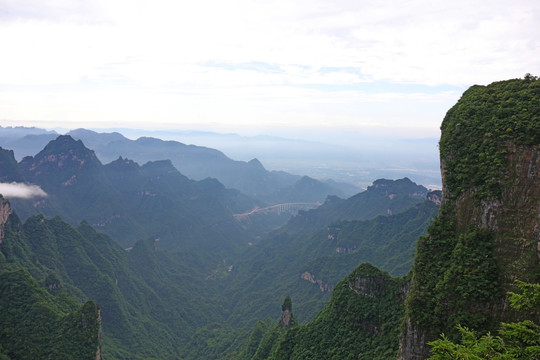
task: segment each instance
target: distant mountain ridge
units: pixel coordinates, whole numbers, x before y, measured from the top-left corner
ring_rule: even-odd
[[[173,164],[181,173],[194,180],[201,180],[209,177],[216,178],[228,188],[237,189],[249,196],[275,204],[279,201],[273,201],[273,194],[284,188],[292,186],[303,177],[280,171],[267,171],[256,158],[248,162],[232,160],[220,151],[202,146],[188,145],[175,141],[166,141],[150,137],[141,137],[136,140],[131,140],[116,132],[110,133],[99,133],[84,129],[75,129],[66,134],[78,140],[82,140],[87,147],[94,150],[101,162],[108,163],[120,157],[128,158],[140,163],[159,160],[171,160]],[[37,153],[50,141],[56,139],[58,134],[34,128],[0,128],[0,146],[14,150],[18,158],[22,154],[29,156]],[[360,190],[351,185],[332,182],[318,188],[319,193],[315,193],[313,189],[307,196],[317,197],[320,202],[328,195],[349,196]],[[28,134],[24,135],[24,129],[28,129]]]
[[[366,220],[383,214],[390,215],[404,210],[424,200],[429,192],[424,186],[416,184],[407,178],[395,180],[381,179],[375,180],[371,186],[365,191],[359,193],[347,199],[342,199],[335,196],[329,196],[323,204],[316,209],[307,212],[303,212],[291,219],[288,224],[284,227],[285,231],[298,232],[314,231],[323,226],[328,225],[329,222],[341,220]]]

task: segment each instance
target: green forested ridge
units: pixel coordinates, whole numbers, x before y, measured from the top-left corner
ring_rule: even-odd
[[[315,231],[330,224],[331,222],[341,220],[364,220],[373,218],[380,215],[385,215],[397,213],[425,200],[428,191],[424,186],[418,185],[407,178],[395,180],[381,179],[375,180],[371,186],[365,191],[359,193],[345,200],[335,197],[330,197],[321,206],[316,209],[308,211],[302,211],[295,217],[291,219],[287,225],[283,227],[283,230],[290,233],[305,233]]]
[[[13,213],[6,224],[2,224],[5,231],[0,247],[0,269],[27,269],[40,285],[40,292],[49,291],[48,299],[67,302],[73,311],[78,305],[74,297],[83,302],[91,299],[100,305],[103,322],[103,353],[106,359],[141,359],[149,357],[168,358],[182,353],[196,328],[215,321],[223,321],[225,312],[219,299],[204,278],[205,274],[194,272],[196,259],[184,258],[178,255],[155,251],[155,240],[141,240],[128,252],[122,249],[107,236],[98,233],[85,222],[77,228],[73,228],[59,218],[47,219],[42,216],[31,217],[23,225]],[[49,326],[54,329],[72,326],[66,321]],[[9,304],[16,299],[1,297]],[[12,294],[12,290],[6,290],[5,295]],[[3,349],[8,349],[9,345],[3,344]],[[35,357],[16,357],[12,358],[41,358]]]
[[[416,241],[420,235],[424,235],[425,230],[440,208],[432,201],[426,201],[392,216],[379,216],[374,219],[361,221],[355,220],[337,222],[330,224],[326,230],[321,232],[321,236],[325,236],[334,244],[336,255],[322,257],[307,264],[306,269],[319,278],[323,278],[334,284],[348,274],[358,263],[369,262],[395,276],[404,276],[411,268],[416,247]],[[343,263],[348,263],[352,265],[347,267]]]
[[[100,346],[100,319],[99,308],[91,301],[86,302],[82,307],[66,295],[53,296],[37,284],[27,271],[22,270],[0,271],[0,336],[0,359],[71,359],[75,360],[84,359],[95,359]]]
[[[317,317],[309,324],[291,328],[287,331],[270,330],[259,324],[254,328],[252,335],[267,332],[261,338],[258,348],[251,359],[363,359],[390,359],[395,357],[398,347],[398,336],[404,309],[403,305],[405,280],[394,278],[366,262],[358,267],[338,284],[334,290],[331,299]],[[259,357],[262,352],[265,357]],[[273,347],[268,346],[273,343]]]

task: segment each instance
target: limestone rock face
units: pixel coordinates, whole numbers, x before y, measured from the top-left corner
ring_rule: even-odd
[[[292,304],[291,297],[287,296],[284,301],[283,305],[282,306],[282,317],[281,315],[280,323],[281,327],[286,328],[296,324],[296,322],[294,317],[292,313]]]
[[[283,311],[281,319],[281,326],[284,327],[288,327],[292,324],[291,323],[292,314],[290,310],[287,309]]]

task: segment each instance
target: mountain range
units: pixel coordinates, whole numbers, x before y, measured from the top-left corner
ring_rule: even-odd
[[[179,356],[188,359],[236,357],[258,317],[274,316],[273,299],[289,293],[295,296],[301,321],[312,319],[330,297],[332,287],[364,257],[361,253],[335,251],[342,244],[328,240],[327,229],[331,223],[341,220],[351,221],[363,229],[375,227],[384,218],[401,217],[396,223],[409,223],[407,240],[412,244],[434,214],[435,204],[425,200],[428,190],[405,179],[396,181],[378,180],[366,192],[345,200],[332,196],[318,209],[298,212],[284,228],[267,233],[245,226],[233,215],[263,204],[235,190],[227,189],[215,179],[191,180],[184,176],[167,160],[149,162],[141,166],[134,161],[121,157],[105,165],[80,141],[66,135],[53,139],[34,156],[27,156],[17,163],[13,151],[1,150],[0,175],[4,181],[28,182],[40,186],[48,195],[44,197],[14,198],[6,202],[1,249],[3,262],[0,268],[9,271],[24,268],[50,295],[71,297],[73,302],[95,301],[101,308],[103,336],[103,354],[117,359]],[[397,226],[385,234],[398,239],[404,231]],[[357,228],[344,226],[347,241]],[[303,274],[310,271],[320,278],[307,279]],[[308,185],[319,184],[303,178]],[[384,249],[384,242],[373,247]],[[317,266],[323,258],[325,266]],[[409,211],[418,215],[405,215]]]
[[[225,187],[236,189],[249,196],[275,205],[281,201],[290,202],[283,194],[287,188],[302,186],[297,183],[303,177],[299,175],[294,175],[281,171],[267,171],[257,158],[247,162],[232,160],[220,151],[202,146],[188,145],[175,141],[165,141],[160,139],[148,137],[142,137],[132,141],[119,133],[99,133],[84,129],[71,130],[66,134],[77,140],[81,140],[87,147],[94,150],[97,158],[103,163],[109,163],[121,157],[130,159],[142,164],[150,161],[169,160],[184,175],[191,179],[202,180],[208,177],[218,179]],[[58,137],[57,133],[35,128],[0,128],[0,146],[13,150],[16,158],[21,159],[25,156],[32,156],[38,152],[50,142]],[[362,189],[351,184],[332,181],[327,181],[323,186],[322,182],[315,190],[311,189],[304,199],[315,199],[322,202],[327,195],[336,195],[342,197],[351,196]]]

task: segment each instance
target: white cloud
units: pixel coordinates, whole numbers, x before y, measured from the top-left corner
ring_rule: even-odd
[[[67,0],[49,0],[45,1],[37,0],[0,0],[0,8],[4,10],[0,12],[0,20],[4,21],[39,20],[68,22],[83,23],[93,23],[106,21],[100,8],[95,1],[89,0],[79,0],[75,1]]]
[[[74,2],[63,0],[0,0],[0,7],[5,8],[0,25],[0,111],[5,119],[15,121],[57,122],[67,127],[104,123],[137,121],[136,127],[146,123],[185,127],[195,125],[246,126],[274,124],[294,125],[370,123],[393,124],[401,106],[401,122],[416,128],[419,117],[432,117],[430,127],[436,131],[444,113],[467,86],[522,76],[526,73],[540,74],[538,59],[540,44],[540,4],[537,0],[436,2],[425,0],[397,1],[304,0],[154,1],[89,0]],[[424,91],[375,91],[381,83],[423,85]],[[387,102],[388,113],[378,108],[374,117],[372,103]],[[344,91],[339,87],[361,85],[363,90]],[[413,103],[418,110],[406,110],[407,102]],[[245,64],[262,64],[259,68]]]
[[[129,79],[151,78],[161,82],[166,80],[162,74],[165,69],[171,76],[204,61],[213,60],[235,63],[257,61],[285,66],[300,65],[314,70],[311,75],[318,78],[317,69],[324,67],[360,67],[367,79],[428,84],[457,84],[463,86],[478,81],[484,82],[536,70],[535,57],[540,41],[538,19],[540,7],[535,1],[485,2],[456,1],[447,3],[418,0],[406,2],[363,1],[359,3],[315,1],[230,1],[174,2],[170,1],[108,2],[86,2],[79,8],[51,12],[47,21],[18,21],[4,24],[0,42],[5,51],[2,61],[5,71],[1,78],[7,83],[49,82],[76,81],[104,69],[113,73],[130,74]],[[87,23],[59,22],[60,14],[84,13],[88,7],[100,7],[95,18],[107,17],[108,22]],[[129,67],[135,67],[139,76],[134,74]],[[294,77],[294,72],[283,75]],[[54,4],[47,8],[58,9]]]
[[[23,198],[28,199],[36,197],[46,197],[47,195],[39,186],[21,183],[11,182],[13,183],[0,183],[0,194],[7,198]]]

